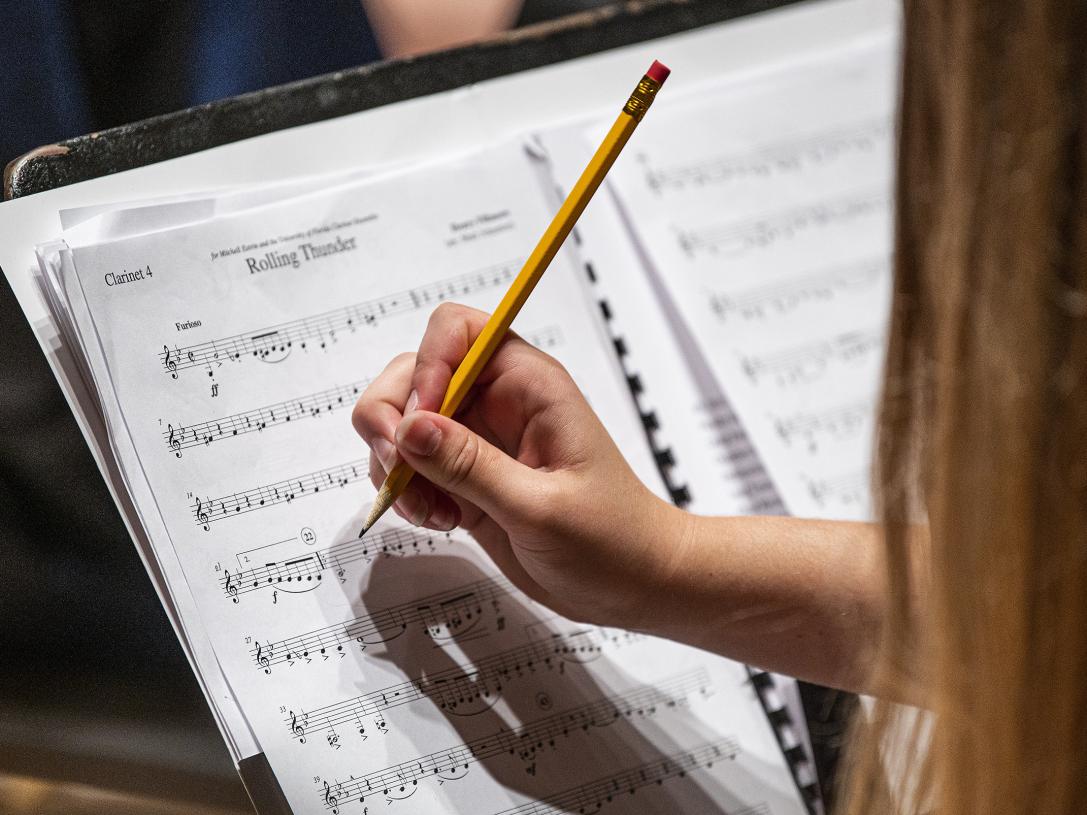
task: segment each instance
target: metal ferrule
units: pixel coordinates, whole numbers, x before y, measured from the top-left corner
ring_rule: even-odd
[[[649,108],[656,94],[662,85],[648,76],[643,76],[622,110],[633,118],[636,122],[640,122]]]

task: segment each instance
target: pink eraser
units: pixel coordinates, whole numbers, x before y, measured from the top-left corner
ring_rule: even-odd
[[[655,59],[646,74],[646,75],[661,84],[666,80],[670,73],[670,69]]]

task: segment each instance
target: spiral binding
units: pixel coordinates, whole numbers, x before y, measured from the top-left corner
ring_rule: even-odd
[[[689,488],[677,480],[675,456],[671,448],[664,445],[660,438],[660,423],[656,413],[645,405],[644,387],[639,374],[631,369],[629,354],[624,338],[615,334],[612,328],[612,313],[608,300],[601,298],[597,302],[606,325],[630,393],[633,399],[655,463],[673,503],[682,508],[689,505],[691,498]],[[595,285],[597,281],[596,273],[590,261],[582,260],[583,268],[590,282]]]
[[[794,727],[793,718],[778,690],[772,674],[746,665],[749,679],[770,722],[778,743],[809,812],[814,815],[822,811],[822,798],[813,760],[808,754]]]

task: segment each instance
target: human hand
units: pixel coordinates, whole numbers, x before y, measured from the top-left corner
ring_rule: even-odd
[[[642,628],[648,598],[669,574],[686,515],[658,498],[639,481],[565,369],[556,360],[511,334],[497,350],[454,420],[437,414],[452,374],[487,320],[485,312],[445,303],[432,314],[418,353],[398,355],[360,397],[351,417],[355,428],[372,450],[370,476],[378,488],[400,455],[417,473],[393,510],[416,525],[444,531],[459,525],[472,534],[508,578],[526,594],[567,617],[607,625]]]

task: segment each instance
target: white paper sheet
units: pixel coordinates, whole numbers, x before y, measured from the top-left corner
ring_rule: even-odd
[[[813,61],[796,61],[687,101],[660,105],[628,162],[617,168],[609,180],[658,280],[673,299],[792,515],[867,519],[873,411],[882,363],[889,288],[892,124],[896,54],[893,37],[881,35]]]

